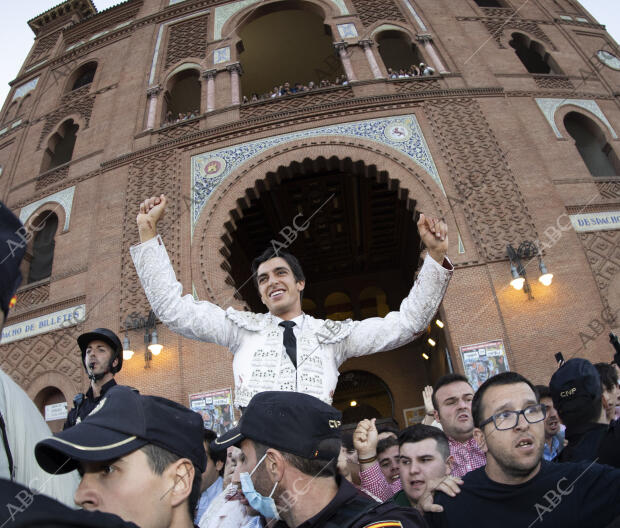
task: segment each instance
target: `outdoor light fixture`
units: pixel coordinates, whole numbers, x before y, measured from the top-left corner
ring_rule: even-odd
[[[422,353],[422,357],[426,360],[429,360],[429,356],[425,353]]]
[[[510,267],[512,279],[510,285],[517,290],[522,290],[528,295],[528,299],[533,299],[530,285],[527,279],[526,268],[529,262],[523,265],[523,259],[529,259],[530,263],[532,259],[537,258],[540,272],[539,282],[545,286],[549,286],[552,282],[553,274],[549,273],[542,259],[542,256],[538,247],[533,241],[523,241],[516,250],[512,245],[507,245],[507,253],[510,260]]]
[[[432,346],[434,347],[436,344],[436,343],[432,338],[428,338],[428,343]]]
[[[123,342],[123,360],[129,360],[133,357],[134,353],[134,352],[130,347],[129,339],[127,333],[125,333],[125,336]]]
[[[353,407],[357,406],[357,401],[353,400],[350,402],[350,406]]]
[[[138,330],[144,328],[144,339],[145,349],[144,354],[145,364],[145,368],[150,368],[150,362],[153,356],[158,356],[164,347],[158,343],[158,338],[156,328],[156,318],[154,313],[151,309],[147,317],[143,317],[139,313],[135,312],[129,315],[124,322],[125,335],[123,343],[123,359],[128,360],[132,358],[134,353],[131,349],[128,334],[127,332],[131,330]]]
[[[444,328],[445,325],[444,324],[440,319],[437,319],[436,322],[437,326],[441,328]]]

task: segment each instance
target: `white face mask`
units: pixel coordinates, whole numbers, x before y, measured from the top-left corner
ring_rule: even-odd
[[[243,493],[250,506],[255,510],[265,517],[280,520],[280,517],[274,500],[272,497],[279,482],[276,482],[269,496],[265,497],[263,496],[255,490],[251,476],[256,470],[266,457],[265,453],[250,474],[246,472],[240,474],[240,480]]]

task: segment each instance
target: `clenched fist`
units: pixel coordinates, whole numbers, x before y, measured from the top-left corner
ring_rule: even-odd
[[[371,420],[367,419],[360,421],[353,435],[353,443],[360,459],[367,459],[376,456],[376,448],[378,440],[378,433],[375,424],[376,418]]]
[[[427,249],[430,256],[441,265],[448,250],[448,237],[447,233],[448,229],[447,224],[442,220],[431,217],[427,217],[422,213],[417,223],[418,230],[422,241]]]
[[[140,204],[139,212],[136,218],[140,237],[140,242],[145,242],[153,238],[157,235],[157,231],[156,227],[158,222],[163,218],[165,211],[167,200],[164,194],[162,194],[158,197],[150,197]]]

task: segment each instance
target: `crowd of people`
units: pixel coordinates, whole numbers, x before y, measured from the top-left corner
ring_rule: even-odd
[[[171,110],[168,110],[166,114],[166,119],[162,126],[174,124],[191,119],[195,118],[200,116],[200,111],[197,109],[190,112],[186,112],[182,113],[180,112],[175,116]]]
[[[431,76],[435,74],[435,70],[429,66],[424,63],[420,63],[418,67],[413,63],[408,69],[402,68],[397,71],[391,68],[387,69],[389,79],[398,79],[422,76]]]
[[[253,92],[250,97],[243,96],[243,103],[255,102],[300,93],[326,88],[344,86],[349,84],[345,75],[335,77],[334,81],[327,79],[323,79],[317,83],[310,81],[305,84],[299,82],[292,84],[286,80],[283,84],[274,86],[271,91],[265,92],[260,94]]]
[[[605,527],[620,526],[620,344],[612,362],[595,364],[577,357],[562,363],[545,386],[536,386],[517,372],[504,372],[488,378],[476,391],[461,373],[446,374],[422,392],[426,413],[423,422],[399,430],[395,423],[379,424],[374,417],[360,421],[353,430],[343,428],[341,412],[331,405],[339,365],[349,357],[375,353],[410,342],[428,325],[442,299],[453,269],[447,257],[447,225],[441,220],[420,215],[417,228],[428,253],[412,289],[397,313],[344,324],[328,335],[324,323],[300,312],[305,279],[300,263],[289,253],[266,251],[251,264],[256,286],[269,312],[259,315],[222,308],[183,295],[156,227],[166,208],[165,195],[144,200],[137,216],[140,243],[130,251],[151,306],[165,324],[182,335],[227,346],[234,352],[235,403],[242,413],[239,422],[221,435],[205,429],[201,415],[178,403],[117,384],[114,377],[122,368],[122,346],[116,333],[102,327],[78,336],[77,343],[90,386],[86,394],[77,395],[62,432],[52,435],[29,397],[7,377],[0,376],[2,451],[0,458],[0,496],[7,509],[0,518],[4,526],[107,526],[153,528],[343,527],[354,528],[418,527]],[[23,228],[20,221],[0,202],[0,246],[11,248],[0,255],[0,324],[2,328],[21,278],[19,267],[26,245],[17,243]],[[274,356],[286,365],[270,378]],[[78,510],[67,507],[69,489]],[[317,360],[317,349],[331,364]]]

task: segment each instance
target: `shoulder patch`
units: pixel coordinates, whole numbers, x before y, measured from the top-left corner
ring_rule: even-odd
[[[381,521],[372,523],[364,526],[363,528],[403,528],[403,524],[399,521],[391,520],[392,521],[387,520],[385,521]]]

